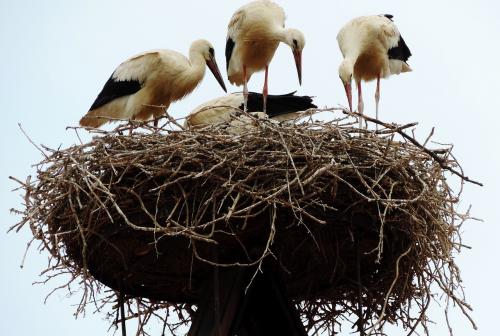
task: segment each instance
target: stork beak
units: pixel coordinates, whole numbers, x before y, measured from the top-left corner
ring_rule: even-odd
[[[352,112],[352,88],[351,83],[345,83],[344,85],[346,93],[346,94],[348,101],[350,112]]]
[[[302,51],[300,50],[293,50],[293,53],[297,70],[298,77],[299,81],[300,86],[302,82]]]
[[[208,67],[211,71],[218,82],[224,91],[227,92],[227,90],[226,88],[219,69],[216,62],[215,58],[211,58],[211,59],[206,61],[206,63]]]

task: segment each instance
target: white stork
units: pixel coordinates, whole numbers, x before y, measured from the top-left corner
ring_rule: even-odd
[[[282,95],[268,95],[267,110],[263,114],[263,99],[262,94],[249,92],[247,106],[247,112],[251,113],[258,118],[270,118],[277,121],[293,120],[299,116],[299,113],[312,108],[318,108],[312,102],[312,97],[308,96],[296,96],[294,92]],[[194,128],[224,123],[229,123],[234,119],[238,117],[238,112],[244,109],[244,95],[240,92],[216,98],[204,103],[197,107],[186,117],[185,126],[189,128]]]
[[[80,126],[93,127],[98,127],[107,122],[119,119],[132,120],[146,120],[160,117],[171,103],[180,99],[192,92],[205,76],[205,63],[212,72],[222,88],[226,91],[225,85],[217,65],[212,45],[207,40],[196,40],[191,45],[188,58],[178,52],[170,50],[153,50],[135,56],[122,63],[113,73],[106,83],[87,113],[80,121]]]
[[[376,107],[376,116],[378,120],[378,108],[380,96],[380,78],[386,78],[393,74],[412,71],[406,62],[412,54],[392,20],[392,15],[387,14],[358,17],[348,22],[340,31],[337,36],[338,43],[344,58],[339,68],[339,75],[344,85],[350,109],[352,112],[352,91],[351,82],[353,76],[358,90],[358,111],[362,116],[364,106],[362,96],[361,81],[377,80],[377,86],[375,95]],[[360,128],[362,125],[362,118],[360,118]]]
[[[304,35],[296,29],[284,29],[285,15],[284,10],[274,2],[267,0],[258,0],[249,3],[235,12],[229,23],[226,47],[226,61],[228,77],[232,84],[244,86],[243,92],[244,96],[248,96],[247,83],[253,73],[265,70],[265,78],[263,90],[263,111],[266,111],[266,106],[268,90],[268,71],[269,65],[280,42],[287,44],[291,47],[294,57],[300,85],[302,78],[301,66],[302,62],[302,53],[305,43]],[[244,108],[246,112],[246,103]]]

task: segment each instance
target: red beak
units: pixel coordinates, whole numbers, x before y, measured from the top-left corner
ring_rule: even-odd
[[[352,90],[351,83],[348,83],[344,84],[345,89],[347,98],[348,99],[349,109],[351,113],[352,111]]]
[[[302,51],[300,50],[294,50],[293,53],[295,61],[297,71],[299,82],[300,86],[302,82]]]
[[[219,69],[217,65],[216,60],[213,58],[207,61],[206,62],[206,63],[208,67],[211,71],[218,82],[225,92],[227,92],[227,90],[226,88]]]

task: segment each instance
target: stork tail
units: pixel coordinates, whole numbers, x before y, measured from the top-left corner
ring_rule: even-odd
[[[291,93],[282,95],[267,95],[266,114],[271,118],[282,115],[304,111],[313,108],[317,108],[317,106],[312,103],[312,97],[308,96],[300,96],[294,95],[295,91]],[[251,92],[248,99],[248,112],[259,112],[263,111],[263,99],[262,94]]]

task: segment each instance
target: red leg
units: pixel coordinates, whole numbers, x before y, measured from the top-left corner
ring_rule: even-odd
[[[267,65],[266,64],[265,71],[265,79],[263,91],[263,112],[266,113],[267,102],[268,90],[268,70],[269,66]]]
[[[380,91],[380,74],[377,78],[377,86],[375,94],[376,110],[376,118],[378,121],[379,115],[379,109]],[[376,130],[378,130],[378,124],[376,124]]]
[[[362,115],[361,116],[359,119],[359,128],[362,128],[363,126],[363,117],[362,117],[364,110],[364,105],[362,97],[361,81],[359,81],[355,84],[357,84],[358,94],[358,113]]]
[[[243,65],[243,69],[244,85],[243,93],[244,97],[244,112],[247,112],[248,93],[247,80],[247,70],[246,65]]]

